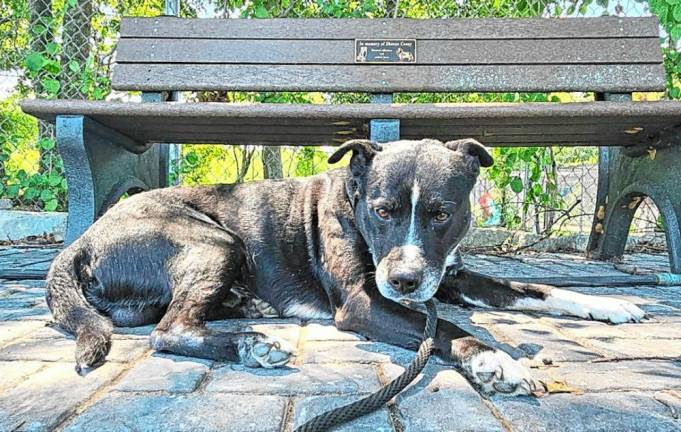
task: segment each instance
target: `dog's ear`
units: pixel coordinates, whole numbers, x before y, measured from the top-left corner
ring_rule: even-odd
[[[477,166],[488,167],[493,166],[493,159],[492,157],[484,146],[476,140],[471,138],[467,138],[465,139],[455,140],[444,143],[445,147],[449,148],[449,149],[463,153],[465,156],[474,158]]]
[[[382,149],[377,143],[364,139],[356,139],[354,140],[350,140],[342,144],[328,159],[328,163],[333,164],[341,160],[348,151],[352,151],[352,157],[350,163],[350,168],[353,176],[357,176],[361,174],[373,157]]]

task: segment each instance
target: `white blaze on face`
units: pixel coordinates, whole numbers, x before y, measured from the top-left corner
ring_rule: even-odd
[[[414,182],[411,195],[411,207],[410,222],[405,243],[405,246],[413,245],[414,246],[421,246],[421,242],[417,235],[416,230],[416,210],[418,202],[420,195],[420,191],[418,182],[415,178]]]

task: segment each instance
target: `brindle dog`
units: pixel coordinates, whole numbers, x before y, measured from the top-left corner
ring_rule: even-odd
[[[56,258],[48,275],[47,300],[58,325],[75,334],[77,371],[82,374],[102,363],[110,348],[112,326],[137,326],[159,322],[150,338],[153,349],[184,355],[239,362],[255,367],[272,367],[287,363],[290,352],[258,332],[233,333],[211,330],[204,323],[211,317],[242,317],[242,309],[226,306],[236,292],[247,292],[249,297],[267,302],[281,317],[332,318],[339,329],[355,331],[371,339],[413,349],[419,345],[425,316],[404,304],[423,301],[435,296],[442,301],[571,315],[616,323],[642,320],[644,313],[631,303],[608,298],[587,296],[546,286],[522,284],[487,277],[462,268],[458,246],[472,222],[469,197],[481,167],[491,166],[492,158],[480,143],[468,139],[443,143],[435,140],[393,142],[381,145],[365,140],[351,140],[338,148],[328,161],[336,163],[348,152],[353,153],[348,167],[303,179],[271,180],[242,184],[189,188],[175,187],[138,194],[114,206]],[[436,339],[437,354],[458,364],[468,378],[487,392],[530,393],[535,385],[527,370],[507,354],[486,345],[452,323],[440,319]]]

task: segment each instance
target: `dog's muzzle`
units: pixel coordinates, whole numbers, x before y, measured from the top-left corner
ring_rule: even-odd
[[[404,301],[425,302],[435,295],[442,277],[442,271],[428,266],[420,248],[412,245],[393,248],[388,255],[379,262],[376,273],[376,282],[380,293],[386,298],[400,302]]]

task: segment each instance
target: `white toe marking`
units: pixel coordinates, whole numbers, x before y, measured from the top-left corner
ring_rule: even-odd
[[[567,290],[552,289],[545,300],[526,298],[518,300],[510,307],[513,309],[542,311],[558,315],[570,315],[615,323],[623,323],[633,321],[638,322],[644,318],[645,312],[632,303],[627,301],[611,297],[586,295]]]
[[[512,388],[518,386],[510,394],[526,394],[530,393],[529,383],[533,382],[532,378],[528,369],[520,363],[512,358],[506,353],[499,350],[493,351],[485,351],[473,356],[468,366],[470,375],[474,379],[476,383],[482,387],[484,391],[491,393],[496,391],[495,385],[505,387]],[[492,377],[486,382],[481,379],[481,375]]]

